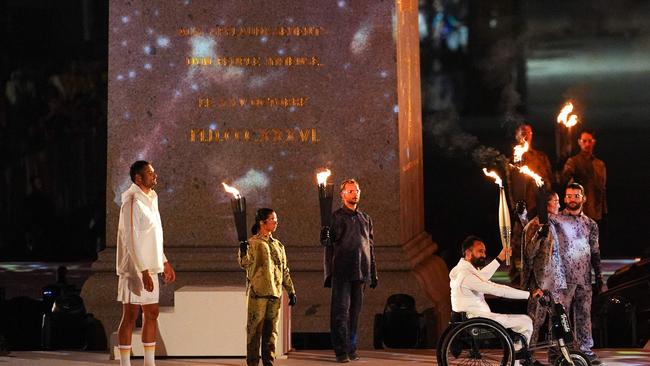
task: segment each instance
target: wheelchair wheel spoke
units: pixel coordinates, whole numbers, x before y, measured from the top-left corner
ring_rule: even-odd
[[[446,336],[439,351],[441,354],[442,365],[452,365],[465,366],[474,365],[487,366],[508,365],[513,358],[512,341],[509,336],[502,327],[490,321],[470,320],[465,323],[461,324]]]

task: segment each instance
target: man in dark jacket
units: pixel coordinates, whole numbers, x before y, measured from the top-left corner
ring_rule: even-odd
[[[361,309],[365,284],[369,284],[374,289],[377,285],[378,281],[374,250],[372,221],[369,215],[357,209],[360,196],[359,184],[353,179],[347,179],[340,185],[340,193],[343,206],[332,214],[331,227],[324,227],[321,233],[321,244],[325,246],[325,256],[324,260],[325,274],[325,287],[332,287],[331,306],[331,337],[337,361],[342,363],[360,359],[357,353],[357,335],[359,314]]]

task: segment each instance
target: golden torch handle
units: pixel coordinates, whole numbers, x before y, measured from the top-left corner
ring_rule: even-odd
[[[507,230],[508,231],[506,235],[506,242],[505,246],[506,250],[506,265],[509,266],[510,266],[511,263],[510,262],[510,239],[511,235],[509,227]]]
[[[511,237],[511,231],[510,214],[506,197],[505,191],[501,186],[500,190],[499,201],[499,225],[501,237],[502,244],[506,251],[506,265],[509,266],[510,264],[510,256],[509,252]]]

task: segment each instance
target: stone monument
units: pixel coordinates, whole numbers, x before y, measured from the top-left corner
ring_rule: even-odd
[[[374,314],[382,312],[387,297],[394,293],[407,293],[415,297],[419,308],[434,307],[436,330],[444,329],[450,308],[447,267],[435,253],[438,248],[424,231],[418,27],[418,4],[417,0],[377,1],[270,1],[212,0],[156,1],[111,1],[109,18],[109,66],[107,208],[107,247],[93,266],[94,275],[85,283],[82,294],[89,310],[101,320],[108,333],[118,328],[121,307],[115,300],[117,281],[114,270],[115,244],[120,193],[129,186],[128,167],[137,159],[151,160],[159,176],[157,188],[164,230],[166,254],[177,270],[176,289],[184,285],[244,285],[244,272],[236,265],[237,237],[230,208],[230,196],[221,188],[222,181],[238,189],[247,200],[249,227],[257,207],[271,207],[277,212],[280,224],[276,236],[285,244],[299,303],[292,310],[292,332],[329,332],[329,290],[322,287],[323,251],[319,244],[319,210],[315,172],[329,167],[335,184],[350,176],[360,181],[362,192],[360,208],[374,218],[376,252],[380,281],[377,290],[367,290],[361,320],[361,347],[370,348]],[[173,304],[173,299],[163,298],[160,305]],[[171,297],[173,287],[162,291]],[[341,203],[335,194],[335,207]]]

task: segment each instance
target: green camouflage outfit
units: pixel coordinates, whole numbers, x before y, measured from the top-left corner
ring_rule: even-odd
[[[272,365],[275,358],[275,345],[276,341],[280,306],[283,287],[290,294],[295,294],[294,286],[288,268],[285,250],[281,242],[270,235],[264,236],[257,234],[248,239],[249,246],[246,254],[242,257],[240,251],[239,262],[241,267],[246,270],[247,278],[248,309],[247,330],[247,365],[252,366],[258,366],[260,358],[260,340],[261,342],[261,356],[264,366]]]

